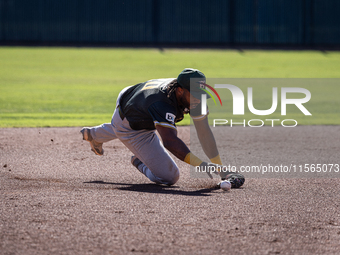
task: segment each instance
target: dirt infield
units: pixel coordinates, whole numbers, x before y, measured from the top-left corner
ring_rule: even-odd
[[[200,179],[191,179],[188,167],[183,163],[176,160],[181,169],[181,178],[175,186],[169,187],[153,185],[130,164],[131,153],[117,140],[105,144],[105,154],[102,158],[92,153],[88,143],[81,139],[80,128],[25,128],[21,129],[0,129],[0,254],[194,254],[340,254],[340,186],[338,178],[325,179],[315,178],[296,179],[286,178],[248,178],[243,188],[226,192],[213,188],[218,180]],[[292,134],[281,128],[255,129],[248,128],[220,129],[219,143],[225,143],[223,150],[227,151],[232,163],[254,165],[269,162],[271,158],[278,163],[287,158],[287,162],[306,163],[340,163],[340,126],[297,127]],[[179,136],[188,143],[190,131],[188,127],[179,127]],[[296,146],[289,146],[293,140]]]

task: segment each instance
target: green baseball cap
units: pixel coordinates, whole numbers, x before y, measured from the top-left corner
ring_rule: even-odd
[[[200,99],[202,94],[206,94],[208,99],[210,97],[207,93],[202,90],[202,88],[205,89],[206,78],[204,74],[200,71],[196,69],[190,68],[185,68],[178,76],[177,81],[179,85],[183,88],[187,89],[195,98]]]

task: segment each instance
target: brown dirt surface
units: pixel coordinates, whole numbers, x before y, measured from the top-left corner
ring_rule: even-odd
[[[130,164],[131,153],[117,140],[104,144],[105,154],[101,157],[91,152],[88,142],[82,140],[79,128],[13,128],[0,130],[0,254],[196,254],[340,254],[340,186],[338,178],[247,178],[243,187],[226,192],[213,188],[219,179],[193,179],[186,164],[176,159],[181,171],[181,179],[172,187],[154,185]],[[223,144],[223,160],[236,164],[257,165],[270,162],[274,164],[287,163],[340,163],[340,126],[316,126],[312,127],[298,127],[289,132],[284,128],[228,128],[216,130],[219,144]],[[186,143],[190,142],[190,127],[179,127],[179,135]]]

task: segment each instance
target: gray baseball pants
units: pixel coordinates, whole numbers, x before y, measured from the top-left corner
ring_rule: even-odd
[[[154,130],[132,130],[127,119],[121,119],[117,108],[119,104],[120,98],[127,88],[125,89],[121,91],[117,99],[117,106],[112,118],[111,123],[107,123],[91,128],[91,134],[95,142],[104,143],[118,138],[143,164],[139,165],[138,170],[153,182],[160,184],[173,185],[179,180],[179,171],[178,167],[164,147]]]

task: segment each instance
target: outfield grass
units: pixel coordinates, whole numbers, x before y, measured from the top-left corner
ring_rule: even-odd
[[[296,51],[248,51],[240,52],[232,50],[196,50],[166,49],[162,51],[155,49],[57,48],[40,48],[0,47],[0,127],[75,126],[96,125],[110,121],[115,104],[116,96],[123,87],[154,78],[176,77],[181,70],[186,67],[191,67],[199,69],[204,72],[207,77],[224,78],[340,78],[340,52]],[[329,112],[328,109],[337,102],[325,102],[324,98],[330,98],[336,101],[335,93],[331,91],[326,92],[318,107],[322,107],[321,112],[326,112],[330,117],[313,118],[313,122],[307,122],[303,124],[339,124],[339,122],[331,122],[328,120],[339,119],[338,109]],[[186,118],[182,124],[188,124],[190,119]]]

